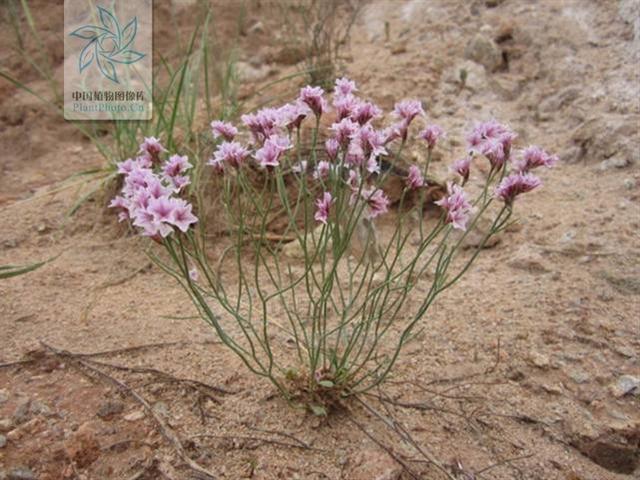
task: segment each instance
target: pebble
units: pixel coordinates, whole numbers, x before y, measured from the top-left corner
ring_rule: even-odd
[[[469,59],[482,65],[490,72],[498,70],[503,65],[503,58],[501,50],[493,40],[482,33],[477,33],[467,44],[464,54],[465,58]]]
[[[27,398],[22,398],[18,403],[15,409],[12,417],[15,424],[20,424],[24,422],[29,419],[30,406],[31,400]]]
[[[13,429],[13,420],[10,418],[0,418],[0,432],[7,432]]]
[[[529,359],[533,365],[539,368],[543,369],[547,369],[550,365],[550,361],[548,356],[540,353],[536,351],[531,351],[529,357]]]
[[[568,373],[568,375],[575,383],[580,384],[587,383],[590,379],[590,377],[588,373],[581,370],[573,370]]]
[[[7,443],[7,439],[4,435],[0,435],[0,448],[4,448],[5,447]]]
[[[24,467],[19,467],[12,470],[8,473],[7,480],[37,480],[37,476],[35,474],[31,469]]]
[[[97,416],[103,419],[107,419],[122,412],[124,409],[124,405],[121,401],[108,400],[100,404],[97,412]]]
[[[629,394],[634,395],[640,395],[640,378],[629,375],[621,375],[616,382],[610,385],[610,391],[615,398],[619,398]]]
[[[509,262],[509,266],[516,269],[524,270],[536,273],[543,273],[549,271],[544,262],[542,255],[527,245],[522,245],[514,254]]]
[[[6,402],[8,400],[9,396],[9,395],[6,389],[0,389],[0,404],[2,404]]]
[[[53,412],[47,404],[39,400],[35,400],[31,402],[31,403],[29,408],[30,412],[36,415],[42,415],[46,417],[51,416]]]
[[[619,157],[613,157],[602,161],[598,168],[601,171],[605,171],[609,170],[613,168],[623,168],[627,167],[630,163],[629,159],[627,157],[623,157],[617,156]]]
[[[627,190],[631,190],[635,188],[637,184],[636,180],[632,178],[626,178],[624,181],[624,186]]]
[[[131,422],[136,421],[143,419],[145,415],[144,411],[140,410],[136,410],[124,416],[124,419]]]

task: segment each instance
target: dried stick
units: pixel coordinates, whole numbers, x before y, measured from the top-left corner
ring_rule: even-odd
[[[188,467],[201,477],[207,480],[216,480],[215,476],[188,456],[178,436],[168,425],[155,411],[147,401],[139,394],[125,383],[105,373],[99,369],[92,366],[89,362],[76,357],[70,352],[57,349],[41,341],[43,347],[55,355],[68,359],[82,369],[87,370],[111,383],[141,404],[154,420],[160,431],[168,442],[172,445],[174,449],[182,461],[186,463]]]
[[[357,401],[363,405],[367,410],[383,422],[388,427],[399,435],[401,439],[413,446],[419,453],[445,475],[450,480],[456,480],[436,458],[431,453],[426,451],[421,447],[415,441],[402,425],[401,425],[394,419],[390,420],[386,418],[365,402],[358,396],[356,396]]]
[[[247,435],[220,435],[203,433],[190,436],[191,439],[202,438],[208,438],[232,440],[237,439],[237,440],[254,441],[283,447],[303,449],[306,450],[319,450],[315,448],[305,444],[293,443],[281,441],[274,439],[254,437]]]

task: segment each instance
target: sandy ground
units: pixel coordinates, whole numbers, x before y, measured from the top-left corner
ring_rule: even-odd
[[[458,286],[442,295],[424,320],[425,332],[408,347],[393,378],[382,390],[394,403],[370,402],[380,412],[389,407],[415,441],[455,479],[638,479],[640,456],[640,386],[628,391],[622,387],[640,378],[640,209],[640,105],[639,100],[640,4],[636,1],[547,0],[539,1],[373,1],[367,5],[355,25],[343,70],[359,83],[361,92],[389,109],[398,98],[417,97],[425,102],[428,117],[450,132],[435,168],[445,176],[446,164],[464,153],[463,134],[473,121],[495,117],[510,124],[520,135],[518,145],[539,144],[559,154],[563,162],[553,171],[543,172],[544,187],[518,205],[519,226],[502,235],[498,244],[486,251]],[[69,126],[24,93],[0,83],[0,264],[20,264],[62,255],[34,273],[0,282],[0,363],[23,362],[0,367],[0,478],[173,479],[196,478],[162,432],[158,420],[182,439],[182,453],[222,478],[377,479],[412,478],[371,436],[405,461],[424,459],[357,401],[324,421],[288,406],[269,385],[253,378],[195,314],[184,292],[147,260],[144,240],[125,235],[98,197],[69,219],[65,214],[78,197],[80,186],[52,193],[72,173],[102,164],[99,154]],[[278,31],[261,2],[250,2],[247,25],[265,17],[265,26],[243,38],[241,61],[256,65],[269,59]],[[47,32],[52,55],[61,56],[62,42],[54,40],[62,22],[61,4],[51,8]],[[80,358],[51,354],[40,342],[73,352],[92,353],[152,344],[147,348]],[[433,463],[409,462],[419,478],[448,478]],[[297,68],[272,62],[250,89]],[[140,392],[154,413],[117,385],[95,373],[93,366]],[[1,50],[2,66],[20,70],[12,52]],[[26,68],[18,72],[34,89],[45,88]],[[217,391],[176,378],[196,380],[218,387]],[[170,373],[173,379],[146,370],[142,366]],[[127,366],[126,371],[91,362]],[[176,8],[185,20],[189,6]],[[460,69],[468,72],[464,86],[460,81]]]

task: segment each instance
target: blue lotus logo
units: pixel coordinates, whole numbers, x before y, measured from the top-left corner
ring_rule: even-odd
[[[115,83],[119,83],[115,64],[132,64],[142,59],[146,55],[131,49],[137,32],[137,17],[134,17],[123,29],[114,15],[104,8],[97,6],[101,25],[85,25],[68,34],[88,41],[80,53],[78,63],[80,74],[95,61],[101,73],[107,78]]]

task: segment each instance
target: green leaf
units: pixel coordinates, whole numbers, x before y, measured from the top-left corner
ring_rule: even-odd
[[[19,265],[8,265],[0,266],[0,279],[5,279],[24,274],[31,272],[56,259],[60,255],[56,255],[56,256],[44,261],[39,262],[27,265],[17,266]]]
[[[317,416],[327,416],[327,411],[325,407],[317,405],[311,404],[309,406],[313,414]]]
[[[323,381],[319,381],[318,384],[319,385],[326,388],[332,388],[336,385],[331,381],[327,380],[321,380]]]

